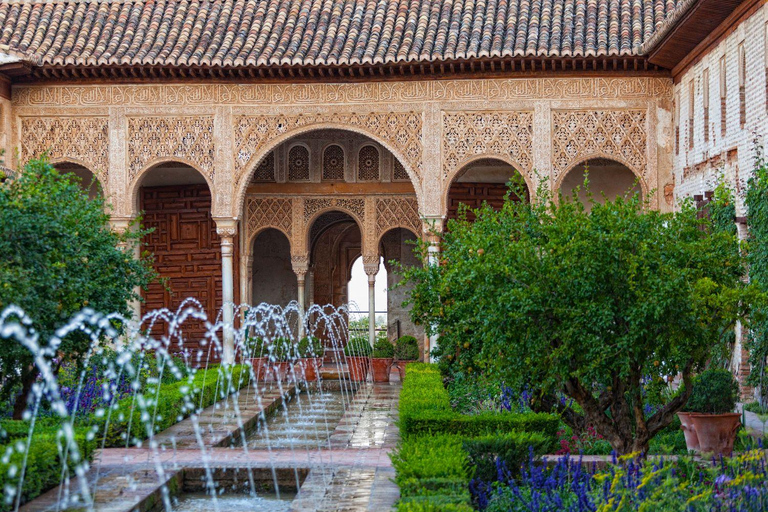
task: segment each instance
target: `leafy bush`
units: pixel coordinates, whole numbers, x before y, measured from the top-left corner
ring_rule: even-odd
[[[739,386],[730,371],[723,369],[708,369],[695,378],[690,398],[688,400],[685,410],[691,412],[709,414],[722,414],[734,411],[739,394]]]
[[[419,415],[408,414],[400,416],[400,427],[402,435],[424,435],[442,433],[449,433],[468,437],[515,432],[537,432],[547,437],[550,444],[550,450],[554,448],[560,423],[559,417],[544,413],[524,413],[490,412],[473,415],[462,415],[454,412],[432,411],[424,411]]]
[[[71,175],[62,175],[44,158],[29,161],[17,178],[0,184],[0,283],[0,311],[10,305],[16,305],[28,313],[41,344],[45,344],[68,320],[85,308],[131,317],[130,301],[140,298],[136,290],[149,284],[156,277],[148,254],[136,259],[134,249],[148,231],[140,229],[115,230],[111,227],[109,210],[102,195],[89,199]],[[34,383],[39,375],[38,367],[34,364],[32,352],[14,339],[0,339],[0,366],[3,376],[0,398],[3,402],[15,394],[14,419],[21,419]],[[57,351],[71,362],[81,362],[94,342],[84,330],[73,330],[62,339]],[[124,326],[114,320],[109,327],[118,331]]]
[[[374,345],[372,357],[375,358],[394,358],[394,346],[386,339],[378,339]]]
[[[402,361],[414,361],[419,359],[419,351],[418,342],[414,336],[402,336],[396,341],[394,353],[395,359]]]
[[[220,367],[212,367],[205,371],[201,371],[184,381],[171,384],[161,384],[159,390],[154,386],[149,386],[141,393],[124,398],[115,403],[110,410],[101,415],[94,415],[92,422],[99,427],[97,436],[104,436],[106,447],[120,447],[134,445],[149,437],[149,432],[156,433],[166,429],[192,414],[224,398],[249,382],[250,374],[246,366],[238,365],[227,369]],[[147,420],[145,411],[153,413],[151,421]]]
[[[11,427],[11,422],[3,421],[3,428],[8,429],[20,434],[18,442],[11,442],[6,445],[0,445],[0,487],[3,491],[3,500],[0,504],[0,512],[13,510],[21,474],[20,470],[26,453],[26,465],[20,503],[23,504],[35,498],[60,483],[65,462],[63,455],[66,445],[65,439],[58,426],[50,425],[38,429],[37,424],[28,451],[26,447],[26,438],[30,424],[26,422],[17,421],[15,427]],[[92,459],[96,443],[86,428],[77,428],[75,432],[75,439],[80,457],[79,461],[74,460],[70,451],[66,463],[70,475],[74,477],[74,468],[79,462]]]
[[[755,414],[764,415],[768,414],[768,406],[761,406],[758,401],[751,401],[753,402],[746,403],[743,407],[744,410],[755,413]]]
[[[526,461],[531,453],[538,456],[546,454],[551,448],[551,441],[547,436],[533,432],[513,432],[499,435],[491,435],[463,440],[463,448],[468,454],[470,464],[475,467],[474,478],[487,482],[496,480],[500,468],[507,474],[515,475],[519,474],[521,465]]]
[[[397,508],[397,512],[472,512],[474,509],[468,503],[468,496],[466,503],[456,503],[454,496],[445,497],[440,496],[425,498],[421,497],[407,498],[399,502]]]
[[[298,353],[300,358],[323,357],[325,349],[323,342],[319,338],[312,336],[301,338],[298,347]]]
[[[350,339],[344,348],[344,352],[346,356],[369,357],[373,351],[367,337],[358,336]]]
[[[401,483],[413,478],[418,479],[427,479],[442,478],[468,482],[471,474],[467,453],[462,448],[462,437],[444,434],[432,436],[413,437],[403,440],[390,454],[393,465],[397,472],[396,483]]]

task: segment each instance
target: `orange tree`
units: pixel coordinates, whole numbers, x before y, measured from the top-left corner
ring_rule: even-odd
[[[702,219],[692,202],[683,202],[677,213],[662,213],[649,208],[637,195],[600,203],[590,199],[587,208],[574,197],[555,201],[540,189],[537,204],[506,201],[501,211],[480,208],[475,222],[452,221],[442,238],[440,265],[402,270],[414,287],[410,297],[413,319],[441,337],[435,353],[444,369],[469,374],[480,372],[506,383],[536,389],[534,407],[561,412],[564,421],[578,431],[589,423],[610,442],[617,453],[647,450],[650,438],[667,426],[689,398],[692,376],[713,357],[752,298],[752,289],[742,281],[746,265],[740,252],[728,195],[721,186],[710,209],[713,214]],[[646,413],[643,383],[679,375],[683,381],[681,392],[667,398],[653,414]],[[579,407],[565,405],[575,401]]]
[[[135,287],[145,286],[155,276],[148,257],[137,259],[133,256],[133,248],[145,232],[138,229],[116,234],[111,228],[104,201],[101,196],[91,200],[70,175],[61,175],[44,159],[30,161],[16,179],[7,180],[0,185],[0,311],[11,305],[21,307],[33,321],[32,327],[41,345],[45,345],[58,329],[74,315],[86,307],[99,312],[130,315],[129,301],[137,298]],[[0,399],[15,398],[13,416],[20,420],[38,373],[31,353],[14,339],[0,337]],[[84,358],[91,344],[90,337],[81,331],[74,331],[64,337],[52,362],[56,371],[63,361],[78,362]]]

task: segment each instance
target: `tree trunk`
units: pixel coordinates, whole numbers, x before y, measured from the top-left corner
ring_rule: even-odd
[[[22,389],[20,393],[16,398],[14,403],[12,419],[17,420],[23,420],[23,414],[27,406],[29,397],[31,393],[32,387],[38,375],[37,368],[33,366],[25,371],[22,371]]]

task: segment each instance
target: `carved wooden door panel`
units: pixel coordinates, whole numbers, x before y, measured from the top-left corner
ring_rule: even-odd
[[[144,238],[144,249],[154,254],[154,268],[165,281],[152,283],[143,295],[142,313],[166,307],[174,313],[186,298],[191,297],[200,302],[211,323],[215,321],[222,304],[222,285],[220,240],[216,232],[215,223],[211,217],[211,195],[206,185],[182,185],[184,186],[146,187],[141,188],[141,208],[143,212],[143,226],[155,230]],[[204,361],[209,357],[218,360],[220,356],[203,341],[206,330],[203,322],[188,320],[183,325],[183,347],[191,357],[190,362],[195,363]],[[161,321],[152,331],[156,337],[167,333],[168,325]],[[175,339],[171,351],[182,350]],[[236,274],[238,269],[236,249],[234,267]],[[235,299],[237,303],[239,289],[235,285]],[[237,274],[233,282],[238,283]]]
[[[462,203],[466,204],[470,209],[480,208],[484,202],[488,203],[493,209],[500,210],[503,205],[505,196],[509,189],[506,184],[496,183],[456,182],[451,185],[448,196],[447,215],[447,219],[456,219],[458,216],[459,205]],[[471,221],[475,218],[474,214],[469,210],[466,217]],[[516,201],[521,199],[513,197]]]

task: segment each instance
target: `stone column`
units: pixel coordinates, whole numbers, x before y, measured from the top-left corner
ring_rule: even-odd
[[[113,231],[119,233],[123,233],[130,229],[133,221],[133,217],[122,217],[114,216],[110,218],[110,223]],[[137,327],[141,319],[141,306],[139,300],[131,300],[129,306],[133,314],[133,319]],[[139,259],[141,250],[139,245],[137,244],[132,248],[133,256],[134,258]],[[130,248],[127,243],[122,242],[117,246],[122,250],[126,250]],[[136,287],[133,292],[138,296],[140,295],[141,291],[140,287]]]
[[[427,264],[431,266],[439,265],[440,248],[439,247],[439,234],[442,233],[444,219],[441,217],[428,217],[424,219],[424,237],[429,242],[427,260]],[[436,348],[438,344],[438,334],[433,334],[426,339],[425,348],[425,361],[435,362],[431,356],[432,349]]]
[[[297,296],[299,320],[298,323],[298,338],[301,339],[305,336],[305,327],[306,295],[305,291],[306,277],[308,270],[308,255],[302,254],[300,255],[291,255],[291,261],[293,270],[297,277]]]
[[[222,311],[223,327],[223,342],[222,363],[227,364],[234,364],[235,355],[234,338],[234,274],[233,270],[234,238],[237,231],[237,220],[232,218],[213,218],[217,226],[217,233],[220,238],[220,242],[222,257],[222,297],[223,307]]]
[[[376,336],[375,329],[375,282],[379,267],[379,255],[375,255],[363,256],[364,270],[368,277],[369,307],[369,342],[371,347],[374,345]]]

